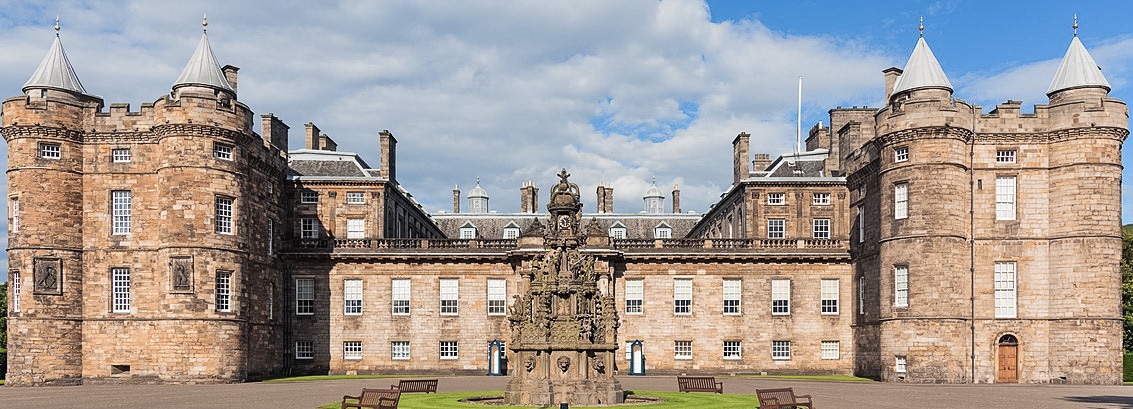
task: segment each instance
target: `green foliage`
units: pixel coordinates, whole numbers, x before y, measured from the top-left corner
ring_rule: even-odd
[[[348,379],[376,379],[389,378],[410,379],[414,376],[409,376],[393,374],[389,374],[385,375],[319,375],[297,376],[281,378],[276,378],[264,380],[263,382],[276,383],[284,382],[307,381],[337,380]]]
[[[1123,362],[1123,382],[1133,382],[1133,352],[1125,352]]]
[[[1133,351],[1133,224],[1123,226],[1122,231],[1122,257],[1121,262],[1122,284],[1122,308],[1124,321],[1123,322],[1123,345],[1125,351]],[[1128,369],[1129,363],[1128,358],[1126,361],[1126,366]]]
[[[634,405],[629,407],[636,409],[673,409],[694,407],[708,409],[750,409],[756,407],[757,402],[756,395],[730,394],[692,393],[641,391],[635,391],[631,394],[664,399],[663,403]],[[492,408],[483,404],[459,402],[460,399],[483,396],[502,396],[502,391],[482,391],[480,392],[458,392],[427,394],[418,393],[402,395],[398,405],[398,409],[443,409]],[[340,402],[334,402],[319,406],[319,408],[336,409],[340,407]],[[572,409],[585,409],[608,408],[608,406],[572,406]],[[508,406],[508,408],[538,408],[535,406]]]

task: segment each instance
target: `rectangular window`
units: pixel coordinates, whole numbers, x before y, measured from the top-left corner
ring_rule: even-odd
[[[458,359],[458,345],[457,341],[440,341],[440,359]]]
[[[112,312],[119,313],[126,313],[130,312],[131,297],[130,292],[130,273],[128,268],[111,268],[112,282]]]
[[[674,313],[677,314],[684,315],[691,314],[692,290],[692,279],[674,279]]]
[[[996,150],[996,163],[1016,163],[1016,150]]]
[[[394,279],[391,281],[392,293],[392,315],[410,315],[410,279]]]
[[[391,358],[395,360],[407,360],[411,358],[410,351],[410,341],[391,341]]]
[[[112,230],[113,234],[127,234],[131,233],[132,227],[132,191],[124,190],[111,191],[112,207]]]
[[[1016,262],[995,262],[994,270],[995,318],[1016,318]]]
[[[365,204],[364,192],[346,192],[346,204]]]
[[[365,239],[365,219],[359,218],[347,218],[347,239]]]
[[[296,341],[295,346],[295,359],[313,359],[314,355],[313,342],[309,341]]]
[[[996,220],[1015,220],[1016,216],[1016,176],[996,176]]]
[[[742,281],[739,279],[723,279],[723,315],[739,315],[741,312],[741,291]]]
[[[515,239],[519,237],[520,233],[520,228],[503,228],[503,239]]]
[[[675,341],[674,354],[674,359],[685,360],[692,359],[692,341]]]
[[[813,196],[812,205],[831,205],[831,197],[830,193],[814,193]]]
[[[786,205],[785,198],[785,193],[768,193],[767,200],[768,205]]]
[[[269,320],[275,319],[274,318],[274,281],[268,285],[268,304]]]
[[[791,359],[791,345],[790,341],[772,341],[772,359],[777,360],[787,360]]]
[[[641,314],[643,311],[643,279],[625,279],[625,291],[626,313],[629,314]]]
[[[442,278],[440,281],[440,315],[458,315],[458,298],[459,284],[458,279],[446,278]]]
[[[742,345],[741,341],[723,341],[723,359],[728,360],[734,360],[742,358]]]
[[[363,356],[362,353],[362,341],[343,341],[343,359],[348,360],[361,360]]]
[[[18,198],[11,198],[11,218],[10,233],[17,233],[19,230],[19,202]]]
[[[219,143],[215,143],[213,152],[215,158],[225,160],[231,161],[233,158],[233,146]]]
[[[864,206],[862,207],[858,207],[857,211],[858,213],[858,242],[860,243],[864,242]]]
[[[9,273],[11,277],[12,299],[12,312],[20,313],[20,297],[21,277],[19,271],[13,271]]]
[[[905,219],[908,215],[908,183],[899,183],[894,185],[894,219]]]
[[[506,291],[506,280],[502,279],[488,279],[487,284],[488,310],[488,315],[505,315]]]
[[[909,151],[907,147],[898,147],[894,149],[895,157],[895,162],[903,162],[908,160]]]
[[[267,249],[269,255],[274,255],[274,220],[268,220],[267,231],[266,233],[267,237]]]
[[[900,355],[895,357],[895,365],[894,369],[896,373],[902,373],[902,374],[907,372],[907,367],[906,356]]]
[[[361,279],[349,279],[344,281],[344,315],[361,315],[363,311],[362,307],[363,291],[363,283]]]
[[[469,240],[477,238],[477,231],[475,227],[462,227],[460,230],[460,239],[465,240]]]
[[[295,280],[296,290],[296,315],[312,315],[314,312],[314,301],[315,297],[314,288],[314,279],[308,278],[300,278]]]
[[[302,190],[300,193],[300,202],[306,204],[311,204],[318,203],[318,199],[319,195],[318,192],[311,190]]]
[[[776,280],[772,280],[772,315],[790,315],[790,280],[782,279],[778,279]]]
[[[300,221],[301,227],[300,233],[300,237],[306,239],[311,239],[319,237],[317,234],[316,219],[312,218],[301,218]]]
[[[821,359],[840,359],[840,341],[821,341]]]
[[[813,239],[830,239],[830,219],[813,219]]]
[[[904,307],[908,306],[908,266],[895,266],[895,276],[894,283],[895,287],[894,304],[897,307]]]
[[[130,149],[124,148],[118,148],[116,149],[112,149],[112,162],[117,163],[123,163],[131,161],[131,154]]]
[[[768,219],[768,239],[780,239],[785,238],[785,219]]]
[[[609,229],[609,234],[611,238],[618,239],[626,239],[626,228],[620,227],[613,227]]]
[[[839,314],[839,279],[822,279],[820,283],[821,309],[821,314]]]
[[[46,159],[61,159],[61,149],[60,145],[56,144],[44,143],[39,143],[39,149],[40,157]]]
[[[859,307],[858,311],[860,315],[865,313],[865,282],[864,277],[859,277],[858,284],[858,295]]]
[[[216,233],[221,234],[233,234],[233,199],[225,197],[217,197],[215,201],[216,225]]]
[[[215,297],[215,307],[217,312],[230,312],[232,309],[231,303],[232,287],[232,272],[222,271],[218,271],[216,274]]]
[[[656,228],[654,233],[655,239],[667,239],[672,238],[671,228],[663,227]]]

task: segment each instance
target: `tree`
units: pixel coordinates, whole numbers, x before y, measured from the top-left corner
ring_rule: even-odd
[[[1133,351],[1133,224],[1123,226],[1122,232],[1123,240],[1121,265],[1122,281],[1122,308],[1124,321],[1123,322],[1123,345],[1125,351]]]

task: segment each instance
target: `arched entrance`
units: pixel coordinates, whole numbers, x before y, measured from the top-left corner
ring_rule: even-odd
[[[996,383],[1018,383],[1018,351],[1019,343],[1016,337],[1010,334],[1005,334],[998,339],[997,348]]]

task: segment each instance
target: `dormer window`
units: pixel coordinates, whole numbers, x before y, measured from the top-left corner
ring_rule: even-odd
[[[616,221],[608,230],[610,238],[617,239],[625,239],[627,235],[627,230],[625,226],[620,221]]]
[[[654,239],[668,239],[672,238],[672,231],[670,226],[667,223],[663,222],[654,228]]]
[[[477,227],[470,222],[467,222],[461,226],[460,231],[460,239],[465,240],[476,239],[478,234],[477,231]]]
[[[521,231],[518,225],[514,221],[510,221],[503,229],[503,239],[515,239],[519,237]]]
[[[779,193],[769,193],[767,197],[767,205],[786,205],[785,198],[785,193]]]
[[[895,157],[895,162],[903,162],[908,160],[909,151],[907,146],[903,147],[898,147],[894,149]]]

